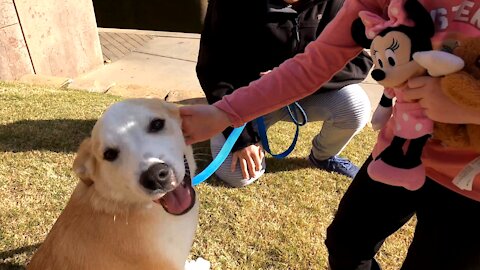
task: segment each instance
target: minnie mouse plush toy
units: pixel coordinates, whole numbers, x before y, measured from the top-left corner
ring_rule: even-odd
[[[382,128],[388,121],[392,121],[394,133],[393,141],[368,165],[368,172],[371,178],[377,181],[396,186],[402,186],[410,190],[419,189],[425,181],[425,169],[421,160],[422,150],[433,130],[433,122],[425,116],[424,112],[417,101],[406,100],[403,96],[403,92],[409,79],[418,76],[424,76],[427,72],[431,76],[441,76],[460,70],[463,66],[463,61],[452,54],[440,51],[432,51],[431,39],[434,34],[434,24],[427,10],[416,0],[392,0],[388,9],[388,20],[370,12],[363,11],[359,13],[359,18],[352,23],[352,34],[354,41],[365,48],[369,48],[375,65],[371,75],[379,84],[385,87],[384,93],[372,119],[372,124],[374,129]],[[393,106],[393,98],[397,99]]]

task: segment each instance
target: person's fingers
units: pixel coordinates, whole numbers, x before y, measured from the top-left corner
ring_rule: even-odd
[[[186,145],[192,145],[193,143],[193,139],[192,141],[191,137],[187,136],[184,136],[184,140]]]
[[[263,76],[271,72],[271,70],[267,70],[269,71],[262,72],[261,71],[259,75],[262,76]]]
[[[231,171],[232,172],[234,172],[236,168],[237,162],[238,164],[238,159],[239,159],[237,154],[234,153],[232,156]]]
[[[182,121],[182,132],[185,142],[187,145],[191,145],[193,143],[193,139],[191,135],[190,136],[189,128],[188,126],[184,126],[184,125]]]
[[[430,78],[425,76],[421,76],[419,77],[415,77],[408,80],[408,87],[412,89],[416,88],[420,88],[426,85],[428,82]]]
[[[253,160],[255,165],[255,169],[257,172],[261,170],[262,168],[262,166],[261,151],[259,151],[253,154]],[[260,147],[257,147],[257,149],[260,149]]]
[[[181,118],[182,118],[181,125],[182,132],[185,139],[186,144],[188,145],[192,144],[192,140],[193,141],[191,137],[190,127],[191,113],[189,108],[185,108],[190,106],[182,106],[184,107],[179,107],[179,110]]]
[[[252,177],[256,175],[255,167],[255,163],[253,159],[249,157],[250,158],[246,159],[247,168],[248,170],[249,176],[253,176]]]
[[[428,103],[425,99],[422,99],[418,101],[418,103],[420,106],[420,107],[424,109],[424,112],[427,117],[430,117],[428,108],[428,106],[429,108]]]
[[[248,179],[250,178],[249,176],[247,163],[245,159],[241,159],[240,162],[240,164],[242,175],[244,179]]]
[[[262,146],[259,146],[259,155],[261,160],[263,160],[265,156],[265,153]]]
[[[191,145],[195,143],[202,141],[200,140],[199,140],[197,136],[194,134],[189,133],[188,129],[187,131],[183,131],[184,140],[187,145]]]
[[[403,91],[404,97],[407,100],[413,101],[416,100],[420,100],[423,98],[424,98],[425,93],[424,89],[420,88],[416,88],[418,89],[406,89]]]

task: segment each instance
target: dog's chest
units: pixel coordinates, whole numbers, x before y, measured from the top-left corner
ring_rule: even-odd
[[[175,216],[168,214],[163,211],[155,211],[146,215],[130,213],[130,216],[117,216],[115,220],[111,219],[110,226],[105,226],[110,239],[115,239],[110,244],[109,250],[116,250],[114,256],[125,256],[136,258],[135,263],[143,263],[151,265],[158,265],[162,263],[168,263],[171,269],[182,269],[191,249],[198,221],[198,202],[189,212],[181,216]],[[156,268],[159,269],[168,269],[166,268]]]

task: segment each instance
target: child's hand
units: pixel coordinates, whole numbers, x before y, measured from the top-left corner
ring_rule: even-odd
[[[244,179],[249,179],[255,177],[262,169],[262,160],[264,157],[264,153],[262,147],[259,145],[251,145],[244,148],[233,153],[231,167],[231,171],[234,172],[238,163]]]
[[[227,114],[214,106],[210,105],[195,105],[191,106],[183,106],[179,108],[182,119],[182,128],[186,143],[191,144],[204,141],[223,131],[226,128],[231,125],[230,121],[228,118]]]
[[[476,124],[480,124],[480,110],[470,110],[457,105],[453,102],[442,92],[440,84],[440,78],[435,78],[428,76],[423,76],[410,79],[408,82],[408,87],[404,92],[405,98],[411,100],[418,100],[422,108],[424,108],[426,114],[431,120],[444,123],[465,124],[469,123]]]

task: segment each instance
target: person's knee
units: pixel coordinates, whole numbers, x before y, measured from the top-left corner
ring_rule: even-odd
[[[366,241],[359,231],[353,233],[354,230],[350,222],[348,225],[344,220],[343,224],[334,220],[327,230],[327,234],[325,242],[329,255],[328,257],[329,265],[332,270],[339,269],[380,269],[373,258],[376,245],[370,246],[369,241]]]
[[[224,168],[219,168],[215,173],[216,176],[221,180],[230,186],[236,188],[246,187],[254,182],[263,175],[263,171],[259,172],[257,176],[255,178],[245,179],[242,174],[238,171],[232,172],[228,169]]]
[[[263,168],[261,171],[257,172],[257,176],[250,178],[244,178],[239,168],[232,172],[230,168],[230,166],[225,166],[225,163],[221,165],[215,173],[215,177],[216,176],[221,180],[227,184],[232,187],[238,188],[245,187],[253,183],[254,182],[264,174],[265,170],[265,162],[263,162]]]
[[[351,258],[351,253],[347,250],[350,245],[346,243],[345,238],[346,234],[344,234],[332,223],[327,230],[327,234],[325,242],[328,252],[328,258],[330,269],[342,269],[346,267],[352,259]]]
[[[352,127],[353,128],[358,129],[362,129],[367,124],[370,119],[371,112],[371,108],[370,103],[366,104],[366,105],[359,108],[354,108],[351,113],[352,117],[352,118],[349,120],[353,122]]]
[[[248,179],[222,179],[222,181],[229,185],[231,187],[236,188],[240,188],[245,187],[253,183],[253,182],[248,181]]]
[[[356,85],[357,86],[350,86],[350,88],[342,94],[344,95],[343,104],[339,104],[336,108],[332,113],[332,117],[335,123],[335,126],[340,127],[344,129],[354,129],[358,130],[363,128],[367,124],[370,119],[371,113],[371,104],[369,98],[361,87]]]
[[[335,225],[332,223],[327,229],[326,239],[325,240],[325,244],[330,255],[331,256],[338,253],[337,251],[341,245],[341,241],[342,243],[343,241],[339,236],[338,231]]]

